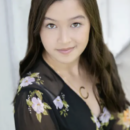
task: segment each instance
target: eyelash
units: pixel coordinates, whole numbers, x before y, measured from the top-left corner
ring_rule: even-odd
[[[76,22],[72,24],[80,24],[80,26],[83,24]],[[51,23],[50,23],[45,26],[48,28],[47,26],[50,25],[55,25]],[[77,28],[79,27],[75,27],[73,28]],[[54,28],[50,28],[48,29],[52,29]]]

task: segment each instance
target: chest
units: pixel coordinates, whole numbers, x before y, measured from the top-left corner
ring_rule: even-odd
[[[100,106],[98,102],[99,100],[98,96],[99,98],[98,92],[95,85],[94,87],[93,84],[91,81],[83,79],[83,80],[76,79],[70,78],[69,77],[69,81],[66,79],[63,80],[66,82],[66,83],[70,88],[80,99],[84,101],[93,114],[98,117],[101,112]],[[88,98],[86,99],[82,97],[87,97],[88,95]],[[85,87],[81,89],[80,88],[81,86]],[[95,90],[95,94],[94,92]]]

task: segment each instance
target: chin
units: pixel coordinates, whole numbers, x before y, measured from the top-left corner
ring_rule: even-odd
[[[68,57],[56,58],[57,60],[58,61],[62,63],[67,64],[71,63],[77,60],[79,58],[77,57],[78,58],[69,56]]]

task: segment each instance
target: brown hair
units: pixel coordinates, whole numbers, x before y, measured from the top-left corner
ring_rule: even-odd
[[[100,87],[105,105],[111,112],[120,112],[126,109],[130,104],[127,100],[125,96],[119,76],[113,55],[112,54],[108,49],[103,40],[103,36],[102,32],[101,23],[99,12],[96,0],[79,0],[80,4],[83,6],[84,10],[90,21],[91,25],[89,41],[87,46],[85,50],[82,54],[81,57],[83,57],[88,64],[89,65],[89,69],[92,75],[96,76],[96,78],[98,78],[100,83]],[[45,14],[50,5],[54,3],[54,2],[58,0],[32,0],[31,4],[30,15],[29,13],[28,34],[28,45],[26,55],[22,61],[20,63],[20,75],[22,78],[22,75],[26,73],[28,70],[32,68],[35,63],[37,59],[42,53],[44,49],[42,44],[40,41],[40,36],[39,34]]]

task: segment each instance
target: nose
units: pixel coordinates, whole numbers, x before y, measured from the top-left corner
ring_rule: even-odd
[[[59,43],[62,44],[66,44],[70,42],[71,41],[70,38],[69,31],[66,29],[62,29],[61,31],[60,29],[59,36]]]

